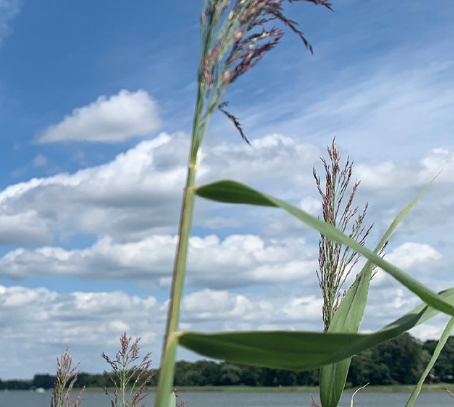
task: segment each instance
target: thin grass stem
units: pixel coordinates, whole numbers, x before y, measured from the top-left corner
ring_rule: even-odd
[[[179,237],[174,266],[170,300],[167,321],[166,332],[162,355],[159,383],[156,400],[157,402],[157,407],[168,407],[173,383],[176,349],[178,340],[176,334],[179,325],[181,301],[184,287],[184,281],[190,232],[192,223],[194,203],[194,189],[197,163],[198,143],[201,136],[199,133],[201,116],[202,116],[204,102],[203,98],[204,90],[204,86],[203,82],[199,81],[199,85],[194,122],[187,175],[180,217]]]
[[[244,140],[248,142],[236,117],[224,110],[228,102],[221,103],[226,90],[233,82],[260,61],[268,51],[275,47],[283,35],[283,31],[273,28],[267,31],[263,25],[273,20],[278,19],[297,33],[306,45],[312,51],[310,46],[300,30],[295,27],[297,23],[283,16],[282,0],[238,0],[226,18],[221,19],[231,4],[230,0],[204,0],[201,18],[201,52],[198,69],[198,89],[191,141],[187,174],[180,214],[179,237],[175,258],[165,338],[163,348],[158,390],[156,399],[158,407],[168,407],[173,383],[175,358],[178,341],[178,328],[180,316],[180,309],[183,292],[189,242],[194,206],[194,190],[199,152],[209,120],[216,109],[220,109],[234,124]],[[305,0],[316,4],[320,4],[331,9],[329,0]],[[262,32],[248,35],[255,27],[262,27]],[[230,55],[224,58],[230,48]],[[219,31],[216,29],[221,24]]]

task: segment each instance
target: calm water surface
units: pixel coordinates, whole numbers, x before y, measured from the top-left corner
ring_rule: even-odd
[[[180,397],[187,402],[186,407],[294,407],[298,406],[305,407],[310,407],[310,394],[292,392],[286,393],[282,392],[258,393],[237,393],[195,392],[193,393],[181,393]],[[6,392],[0,391],[0,407],[50,407],[50,391],[42,394],[28,391],[12,391]],[[355,396],[355,407],[404,407],[410,394],[400,393],[360,393]],[[445,393],[422,393],[414,405],[421,407],[454,407],[454,400]],[[84,400],[83,407],[110,407],[108,396],[103,393],[86,393],[83,398]],[[350,407],[350,399],[351,395],[347,394],[340,403],[340,407]],[[152,393],[146,400],[145,407],[153,407],[154,396]]]

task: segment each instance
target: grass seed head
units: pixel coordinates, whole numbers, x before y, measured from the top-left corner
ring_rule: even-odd
[[[332,146],[327,148],[329,163],[321,157],[325,172],[325,189],[322,188],[320,178],[313,168],[313,175],[320,195],[322,199],[322,212],[324,221],[337,228],[344,233],[354,217],[356,217],[351,226],[349,236],[363,246],[373,226],[366,229],[363,225],[368,207],[367,202],[363,211],[358,214],[358,207],[353,207],[353,201],[361,181],[356,181],[342,211],[342,204],[345,194],[350,183],[354,163],[347,158],[345,166],[341,169],[340,162],[340,153],[333,138]],[[331,320],[335,313],[343,296],[341,292],[342,287],[353,268],[359,260],[359,253],[348,247],[343,248],[341,244],[321,235],[319,243],[319,268],[317,275],[322,293],[324,302],[322,310],[325,330],[328,330]]]
[[[300,37],[307,49],[312,53],[313,49],[296,22],[288,18],[285,14],[283,6],[285,2],[291,3],[304,1],[325,7],[332,10],[330,1],[324,0],[237,0],[234,4],[229,0],[205,0],[200,21],[202,30],[202,52],[199,67],[199,81],[202,85],[207,108],[202,123],[203,127],[215,109],[219,109],[231,120],[240,133],[243,139],[248,142],[236,117],[226,111],[225,106],[222,102],[226,89],[240,77],[253,67],[271,50],[278,44],[284,35],[284,31],[275,27],[269,26],[271,22],[279,21]]]

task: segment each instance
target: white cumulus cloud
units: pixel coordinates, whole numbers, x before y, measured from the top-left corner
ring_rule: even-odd
[[[179,163],[177,149],[170,145],[172,138],[164,133],[155,138],[141,143],[124,153],[120,154],[112,161],[106,164],[80,170],[73,174],[61,173],[51,177],[35,178],[28,181],[12,185],[0,192],[0,213],[11,216],[30,211],[35,212],[34,221],[38,224],[48,224],[50,230],[66,233],[84,232],[102,235],[106,234],[129,239],[135,234],[149,232],[151,228],[168,227],[177,223],[180,193],[184,181],[185,167]],[[173,157],[167,159],[168,154]]]
[[[144,281],[156,287],[167,287],[170,278],[177,237],[169,235],[155,235],[136,242],[118,243],[107,237],[99,239],[91,248],[68,250],[57,247],[43,247],[32,250],[20,248],[9,252],[0,259],[0,277],[16,280],[21,280],[41,276],[68,276],[91,280],[127,280]],[[271,284],[287,281],[301,280],[308,275],[312,275],[315,283],[316,255],[317,249],[301,239],[292,239],[266,242],[257,236],[251,235],[231,235],[221,241],[217,236],[210,235],[203,238],[191,236],[189,251],[188,276],[188,285],[213,288],[230,287],[243,287],[258,284]]]
[[[2,327],[0,363],[8,367],[1,379],[16,378],[30,379],[36,373],[55,373],[55,359],[68,345],[75,361],[81,361],[81,370],[99,374],[107,367],[100,356],[101,352],[112,354],[119,349],[119,336],[126,330],[128,335],[142,337],[141,346],[143,355],[151,350],[154,368],[159,364],[168,301],[160,301],[153,296],[141,297],[120,291],[110,292],[84,292],[60,293],[44,288],[8,287],[0,286],[0,323]],[[279,293],[271,291],[256,293],[237,293],[227,290],[205,289],[186,294],[183,298],[180,329],[197,331],[262,330],[277,329],[322,331],[320,295],[298,295],[290,288]],[[386,290],[371,290],[370,301],[372,312],[366,313],[363,330],[375,331],[420,303],[409,292],[393,288]],[[425,339],[435,336],[443,326],[443,320],[436,318],[413,333]],[[201,357],[188,352],[183,352],[185,358],[195,360]]]
[[[101,96],[94,102],[86,106],[74,109],[71,115],[66,116],[63,121],[44,130],[37,140],[42,143],[69,141],[107,142],[108,143],[124,141],[135,136],[145,136],[160,128],[161,121],[159,117],[157,104],[146,91],[142,90],[131,92],[123,90],[111,97]]]
[[[427,244],[416,243],[412,242],[407,242],[394,249],[387,257],[388,260],[399,267],[405,269],[409,269],[413,267],[435,261],[440,260],[442,256],[441,253],[434,248]]]
[[[31,245],[35,244],[38,245],[49,244],[52,240],[52,233],[49,231],[47,222],[38,216],[36,212],[30,209],[23,212],[7,214],[0,214],[0,245]]]

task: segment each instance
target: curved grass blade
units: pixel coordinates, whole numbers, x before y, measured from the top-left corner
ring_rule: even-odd
[[[430,372],[437,360],[452,331],[454,327],[454,318],[451,318],[445,328],[436,347],[432,356],[426,368],[420,378],[415,388],[406,405],[406,407],[410,407],[413,406],[421,390],[423,384],[427,376]]]
[[[328,332],[358,332],[364,313],[367,301],[370,281],[374,266],[369,259],[364,266],[346,295],[342,300],[331,322]],[[344,389],[351,361],[351,357],[335,364],[323,366],[320,371],[320,396],[322,407],[337,407]],[[410,203],[398,214],[389,227],[374,250],[375,255],[379,253],[385,245],[399,224],[442,171],[440,171]]]
[[[288,331],[260,332],[237,332],[209,334],[184,332],[178,334],[180,345],[201,355],[222,360],[264,367],[288,370],[307,370],[340,361],[395,337],[435,316],[439,311],[424,304],[421,305],[385,327],[381,330],[371,334],[302,332]],[[449,304],[454,304],[454,287],[439,294],[440,298]]]
[[[454,316],[454,306],[442,300],[437,294],[421,283],[403,271],[341,232],[332,226],[312,216],[296,207],[276,198],[251,188],[243,184],[228,180],[226,181],[221,181],[195,188],[195,193],[199,196],[219,202],[241,204],[246,204],[281,208],[330,239],[350,247],[381,268],[419,297],[424,302],[434,308],[449,315]]]
[[[360,391],[369,385],[369,383],[367,383],[367,384],[359,388],[352,394],[351,401],[351,407],[354,407],[354,396]]]

